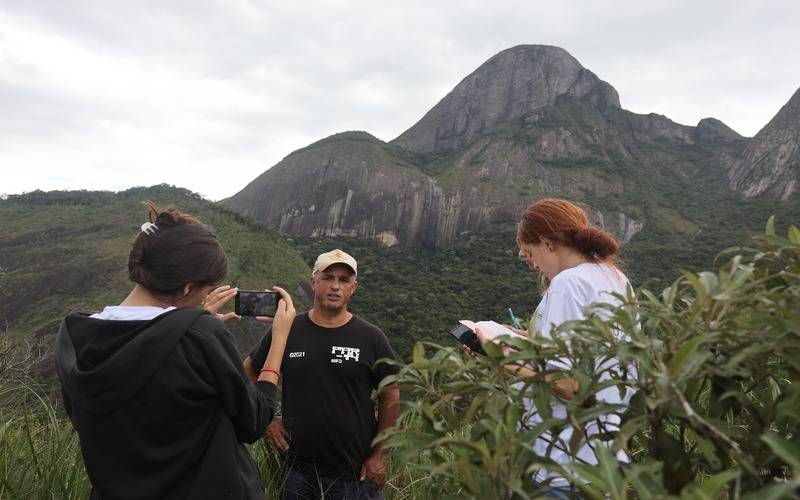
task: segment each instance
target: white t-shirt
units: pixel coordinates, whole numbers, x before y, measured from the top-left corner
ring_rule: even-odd
[[[630,285],[624,274],[612,266],[602,263],[584,263],[575,267],[562,271],[553,278],[534,314],[532,322],[535,335],[551,338],[551,330],[565,321],[586,319],[589,306],[595,303],[606,303],[619,306],[619,300],[611,294],[616,293],[625,296]],[[625,395],[621,398],[617,387],[610,387],[602,390],[595,394],[596,399],[607,403],[628,405],[633,394],[633,390],[627,390]],[[534,479],[539,482],[552,477],[551,485],[556,486],[568,485],[568,481],[560,475],[540,471]],[[597,464],[594,453],[588,443],[584,444],[577,454],[580,460],[590,464]],[[549,454],[551,459],[558,463],[569,463],[573,461],[566,452],[554,447]],[[606,430],[618,430],[619,416],[609,415],[599,419]],[[554,418],[566,419],[566,406],[556,398],[551,409]],[[541,456],[546,456],[550,440],[539,437],[534,444],[534,450]],[[567,359],[547,360],[547,368],[567,369],[571,366]],[[586,435],[590,438],[599,432],[597,420],[585,423]],[[559,442],[568,444],[572,433],[572,427],[566,427],[558,437]],[[610,359],[598,370],[612,367],[619,364],[615,359]],[[539,415],[533,415],[527,425],[541,422]],[[534,407],[531,401],[525,401],[526,411]],[[627,461],[627,456],[623,453],[619,453],[618,460]],[[610,378],[609,373],[604,373],[602,379]],[[605,311],[595,310],[602,317]]]
[[[150,320],[168,311],[175,309],[175,306],[164,308],[153,306],[106,306],[102,312],[91,315],[90,317],[97,319],[122,321],[141,320]]]

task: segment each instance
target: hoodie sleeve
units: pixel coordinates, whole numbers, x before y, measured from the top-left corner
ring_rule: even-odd
[[[226,414],[233,422],[237,438],[240,442],[253,443],[263,436],[274,415],[276,386],[269,382],[260,381],[252,385],[244,372],[240,356],[228,331],[218,330],[205,337],[205,349],[210,371],[214,379],[218,396]]]

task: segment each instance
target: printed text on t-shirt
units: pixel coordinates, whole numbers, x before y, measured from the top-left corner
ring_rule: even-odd
[[[356,348],[348,347],[332,346],[332,350],[331,353],[333,357],[331,360],[331,363],[341,363],[345,360],[359,361],[360,349]]]

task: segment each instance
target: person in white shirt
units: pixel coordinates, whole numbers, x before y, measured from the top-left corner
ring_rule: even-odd
[[[531,205],[525,210],[518,226],[517,241],[521,257],[531,269],[542,274],[547,287],[528,328],[528,336],[537,335],[550,338],[553,330],[563,322],[585,319],[594,303],[620,304],[615,294],[626,295],[630,284],[626,276],[620,271],[616,258],[621,245],[607,232],[591,225],[585,212],[579,207],[569,201],[557,199],[542,199]],[[567,427],[557,436],[542,435],[534,444],[534,451],[541,456],[547,455],[557,463],[568,463],[574,460],[563,446],[550,447],[551,442],[569,443],[573,428]],[[577,391],[577,382],[570,378],[558,378],[553,385],[553,391],[556,396],[552,409],[554,418],[566,418],[566,407],[562,401],[570,399]],[[576,491],[563,476],[541,471],[533,478],[537,483],[549,479],[550,495],[559,498],[576,498]],[[617,387],[611,387],[594,394],[599,401],[628,406],[633,391],[629,390],[621,397]],[[589,439],[600,432],[598,426],[613,430],[618,429],[619,417],[615,415],[606,415],[598,422],[587,425],[585,431]],[[591,443],[586,442],[577,453],[577,459],[585,463],[597,464]],[[547,360],[546,368],[567,371],[572,369],[567,359]],[[537,376],[535,368],[509,364],[508,369],[521,376]],[[476,334],[485,342],[490,338],[479,327]],[[528,425],[541,422],[541,418],[535,414]],[[614,359],[605,362],[617,369],[618,362]],[[617,458],[626,459],[623,454]]]

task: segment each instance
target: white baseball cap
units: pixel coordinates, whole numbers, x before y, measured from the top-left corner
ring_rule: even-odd
[[[317,274],[318,272],[323,271],[334,264],[340,263],[348,266],[353,270],[353,274],[357,276],[357,264],[355,259],[345,252],[339,249],[337,249],[321,254],[320,254],[316,260],[312,270],[312,276]]]

